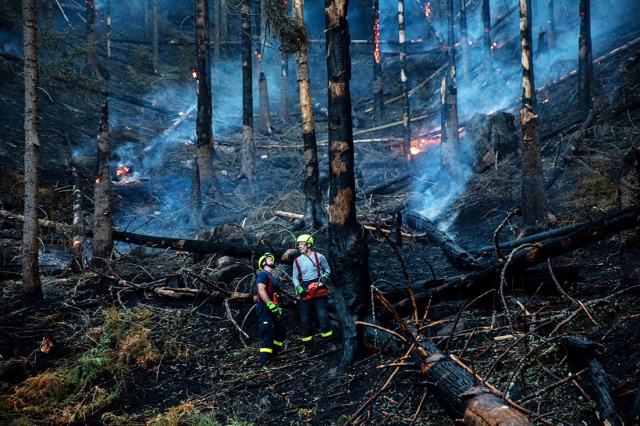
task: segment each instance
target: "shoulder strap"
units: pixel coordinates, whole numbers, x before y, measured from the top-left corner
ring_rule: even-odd
[[[322,277],[321,276],[319,262],[318,256],[317,252],[314,252],[316,263],[318,275],[318,278]]]
[[[303,281],[302,276],[302,274],[301,269],[299,265],[298,259],[297,258],[293,260],[297,268],[299,276],[299,281],[301,282]]]

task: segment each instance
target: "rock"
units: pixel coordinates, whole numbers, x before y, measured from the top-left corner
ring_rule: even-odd
[[[519,145],[519,138],[514,124],[515,118],[511,113],[502,112],[489,116],[482,114],[475,114],[467,124],[466,129],[467,133],[466,138],[470,141],[474,151],[470,156],[469,163],[473,170],[477,173],[482,173],[488,170],[492,165],[496,164],[496,158],[498,164],[503,162],[511,155],[517,153]]]

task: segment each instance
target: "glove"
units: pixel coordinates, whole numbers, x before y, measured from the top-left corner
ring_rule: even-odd
[[[274,316],[276,320],[279,320],[281,318],[282,314],[282,308],[278,307],[275,303],[271,302],[267,303],[267,306]]]
[[[298,294],[302,297],[306,297],[308,295],[308,291],[306,290],[301,286],[300,285],[297,289]]]
[[[322,274],[320,279],[319,286],[324,286],[329,277],[329,275],[325,273],[323,274]]]

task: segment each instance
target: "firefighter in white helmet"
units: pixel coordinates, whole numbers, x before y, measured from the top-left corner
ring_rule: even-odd
[[[315,310],[322,339],[331,339],[333,335],[327,309],[328,302],[327,297],[328,293],[326,282],[330,273],[330,268],[325,256],[312,250],[314,240],[311,235],[303,234],[297,238],[298,249],[302,254],[294,260],[293,273],[293,281],[297,293],[300,297],[300,311],[302,331],[302,341],[305,347],[305,351],[311,350],[313,346],[312,317]]]
[[[270,369],[275,367],[269,363],[278,353],[282,349],[287,331],[282,318],[282,308],[278,306],[277,294],[278,286],[278,280],[271,274],[275,267],[275,258],[273,254],[269,253],[265,253],[258,261],[258,272],[256,280],[258,301],[256,307],[256,312],[259,318],[260,331],[261,335],[260,350],[260,366],[265,369]]]

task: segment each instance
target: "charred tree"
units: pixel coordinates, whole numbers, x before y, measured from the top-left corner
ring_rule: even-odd
[[[257,66],[259,75],[258,84],[259,110],[259,132],[264,135],[269,135],[273,133],[269,106],[268,91],[268,81],[262,67],[262,62],[264,50],[263,43],[265,43],[266,37],[263,31],[265,28],[264,22],[265,16],[262,9],[261,0],[255,0],[255,14],[256,29],[255,33],[257,38],[256,48]]]
[[[46,19],[46,30],[50,32],[55,30],[54,29],[54,24],[53,15],[54,5],[53,7],[54,0],[47,0],[46,3],[46,15],[45,13]]]
[[[305,171],[304,191],[305,197],[305,210],[301,224],[309,228],[319,229],[327,225],[327,218],[322,203],[322,193],[319,181],[319,170],[317,146],[310,82],[310,73],[308,61],[308,45],[306,41],[301,44],[296,56],[296,72],[299,89],[304,151]],[[294,0],[293,6],[295,15],[301,24],[304,25],[304,0]]]
[[[403,122],[404,132],[403,149],[407,164],[408,166],[411,161],[411,154],[410,150],[411,146],[410,109],[409,95],[407,77],[407,61],[406,44],[405,23],[404,0],[398,0],[398,15],[399,35],[400,53],[399,53],[401,68],[401,81],[403,93]]]
[[[456,186],[460,184],[462,180],[462,176],[460,152],[460,142],[458,130],[457,92],[456,79],[456,58],[454,34],[454,23],[453,0],[447,0],[448,26],[448,73],[442,78],[441,93],[441,102],[442,108],[441,125],[442,129],[441,156],[440,183],[447,186]]]
[[[326,51],[328,79],[328,100],[329,120],[328,124],[329,146],[330,191],[329,198],[329,254],[334,280],[336,306],[343,336],[343,354],[340,366],[346,367],[358,356],[364,346],[364,331],[355,324],[355,320],[365,320],[370,314],[368,296],[370,289],[370,281],[368,265],[369,250],[363,238],[362,229],[356,218],[356,204],[354,162],[354,151],[350,93],[351,61],[349,49],[350,39],[347,17],[348,1],[325,0],[325,13],[327,46]]]
[[[93,237],[93,256],[92,263],[97,266],[103,266],[108,263],[112,253],[113,247],[113,233],[111,193],[110,164],[110,145],[109,122],[109,113],[108,100],[102,107],[99,133],[96,141],[97,145],[97,176],[94,194],[94,214]]]
[[[96,50],[97,46],[95,30],[95,5],[93,0],[86,0],[86,34],[87,52],[86,63],[89,73],[100,80],[103,80],[98,68],[98,63]]]
[[[281,122],[285,124],[291,124],[291,120],[289,106],[290,99],[289,92],[289,54],[285,52],[281,52],[281,73],[280,96],[279,114]]]
[[[242,29],[242,85],[243,99],[242,141],[240,173],[239,178],[246,178],[251,182],[255,179],[256,155],[256,150],[254,134],[253,111],[252,58],[251,9],[250,0],[243,0],[241,7]]]
[[[158,51],[158,0],[153,0],[152,3],[152,63],[153,71],[157,73],[159,68],[158,61],[159,52]]]
[[[469,41],[467,24],[466,5],[466,0],[460,0],[460,31],[461,35],[462,57],[462,74],[463,78],[469,78],[468,74],[470,70],[469,65]]]
[[[214,27],[213,40],[213,68],[217,71],[219,67],[220,55],[221,33],[221,16],[221,4],[224,0],[214,0],[213,10],[214,16],[213,23]]]
[[[483,28],[483,42],[485,54],[487,59],[485,67],[487,72],[490,72],[492,69],[492,53],[493,53],[491,37],[491,25],[490,4],[490,0],[482,0],[481,12],[481,16]]]
[[[590,0],[580,0],[579,5],[580,26],[579,33],[579,50],[578,73],[579,82],[578,87],[579,108],[585,113],[592,107],[591,88],[591,84],[593,73],[592,45],[591,40],[590,11]]]
[[[374,45],[373,66],[373,103],[374,119],[378,124],[384,117],[384,100],[381,57],[380,42],[380,19],[379,0],[373,0],[373,41]]]
[[[38,90],[39,78],[37,36],[37,24],[35,0],[23,0],[22,4],[23,20],[24,74],[25,108],[24,128],[25,134],[25,156],[24,160],[25,174],[25,189],[24,212],[25,220],[23,228],[22,249],[22,267],[23,295],[30,304],[43,299],[38,261],[39,242],[38,237],[38,203],[39,181],[40,151],[39,128],[39,98]]]
[[[522,207],[523,219],[525,228],[542,229],[547,228],[546,213],[547,201],[544,189],[544,177],[542,168],[539,135],[539,117],[533,112],[536,107],[534,75],[531,46],[532,35],[531,28],[531,0],[520,0],[520,31],[522,55],[522,69],[523,83],[522,106],[520,113],[522,148]]]
[[[213,162],[214,150],[212,128],[212,108],[210,62],[210,53],[208,40],[209,32],[208,0],[196,0],[195,5],[196,67],[198,88],[197,93],[197,108],[196,131],[197,138],[195,155],[198,166],[200,183],[203,193],[212,194],[217,198],[221,197],[216,178]]]
[[[107,57],[111,59],[111,0],[107,0],[106,5],[106,15],[107,21],[106,28],[107,26],[106,37],[106,41]]]
[[[194,161],[193,165],[191,190],[190,197],[189,224],[192,229],[200,229],[203,225],[203,215],[202,217],[203,210],[202,197],[200,181],[200,174],[198,168],[198,163]]]
[[[269,135],[273,132],[272,127],[268,94],[268,85],[266,76],[264,71],[260,71],[258,84],[259,90],[259,125],[260,133],[265,135]],[[261,59],[258,60],[261,62]]]
[[[555,36],[556,32],[555,23],[555,19],[554,0],[548,0],[548,34],[547,38],[548,44],[550,51],[550,55],[552,56],[553,49],[555,48]]]
[[[471,426],[499,426],[503,425],[518,426],[534,426],[535,422],[530,421],[527,415],[520,412],[510,406],[483,383],[479,382],[478,377],[460,366],[455,362],[453,356],[446,354],[439,350],[435,344],[418,337],[415,341],[419,341],[417,350],[412,351],[411,355],[420,367],[421,373],[428,387],[432,389],[441,406],[456,423]]]
[[[640,202],[640,147],[633,146],[623,157],[623,162],[619,184],[619,204],[621,208],[627,208]],[[629,243],[634,240],[640,238],[640,230],[636,229],[624,233],[623,238],[625,243]]]

